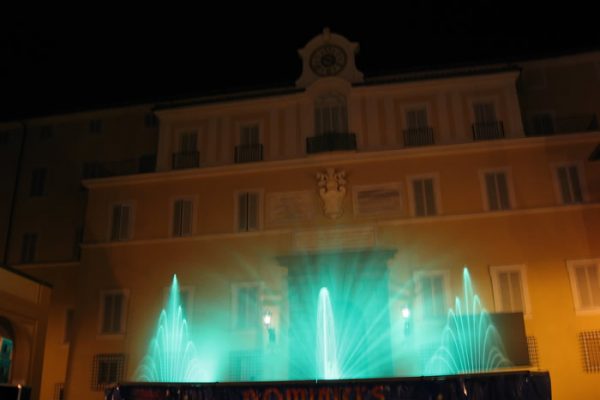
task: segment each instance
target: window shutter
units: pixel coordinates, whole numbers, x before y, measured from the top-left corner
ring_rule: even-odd
[[[590,293],[591,302],[594,307],[600,307],[600,282],[598,274],[598,265],[592,264],[586,267],[588,274]]]
[[[238,231],[246,231],[248,227],[247,223],[248,217],[248,193],[240,193],[238,199]]]
[[[418,216],[425,216],[425,202],[423,194],[424,189],[423,188],[423,180],[417,180],[413,182],[413,186],[415,205],[415,214]]]
[[[181,236],[182,232],[182,200],[178,200],[174,202],[173,219],[173,236]]]
[[[181,200],[181,235],[185,236],[192,234],[192,223],[193,205],[192,201],[186,200]]]
[[[111,328],[111,332],[116,333],[121,332],[121,320],[122,316],[123,296],[122,294],[114,294],[113,297],[112,323]]]
[[[129,231],[130,207],[128,206],[124,206],[124,205],[120,207],[121,213],[120,218],[121,216],[120,227],[120,234],[119,239],[123,240],[128,239],[129,239]]]
[[[103,320],[102,327],[102,332],[107,333],[111,332],[112,313],[113,305],[113,299],[112,295],[105,295],[104,298]]]
[[[258,229],[258,193],[248,193],[248,216],[247,227],[248,231],[254,230]]]
[[[502,272],[498,274],[498,278],[500,290],[500,294],[502,309],[502,311],[509,311],[512,309],[511,304],[510,284],[509,279],[509,272]]]
[[[588,277],[586,272],[587,266],[579,266],[575,268],[575,272],[578,290],[579,294],[580,304],[582,308],[590,308],[592,305],[592,300],[590,290],[587,283],[588,281]]]
[[[324,128],[322,122],[323,117],[322,114],[322,108],[318,107],[315,110],[315,135],[319,135],[324,133]]]
[[[508,187],[506,175],[505,173],[497,173],[496,176],[498,195],[499,199],[500,209],[505,210],[510,209],[510,203],[508,191]]]
[[[577,167],[575,166],[571,166],[567,169],[569,169],[569,175],[571,186],[572,201],[577,203],[581,203],[583,199],[582,198],[582,194]]]
[[[485,123],[496,122],[496,117],[494,104],[489,102],[484,103],[475,103],[474,107],[475,123]]]
[[[111,234],[111,240],[115,241],[120,239],[119,235],[120,235],[121,213],[121,206],[117,205],[113,207],[112,225]]]
[[[511,311],[524,311],[523,302],[522,285],[520,273],[517,271],[510,272],[511,292]]]
[[[433,187],[433,181],[432,179],[428,179],[424,181],[425,185],[425,189],[426,207],[426,214],[429,215],[434,215],[437,213],[435,201],[435,197]]]
[[[495,173],[485,173],[485,182],[489,208],[491,210],[498,210],[499,206],[497,198],[497,194],[495,178]]]
[[[558,167],[557,171],[561,192],[563,203],[568,204],[572,203],[572,199],[569,184],[569,180],[566,167]]]

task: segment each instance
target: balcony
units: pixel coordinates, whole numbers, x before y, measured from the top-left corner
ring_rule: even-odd
[[[473,138],[474,141],[488,140],[503,139],[505,135],[502,121],[489,121],[487,122],[479,122],[472,124]]]
[[[546,118],[530,121],[530,125],[526,132],[527,136],[544,136],[558,134],[563,134],[596,131],[599,129],[598,121],[595,114],[586,114],[567,117],[555,118],[549,116]]]
[[[129,175],[154,172],[156,167],[156,154],[150,154],[148,155],[144,155],[138,158],[117,161],[109,162],[86,162],[83,167],[82,179],[90,179]]]
[[[353,133],[327,133],[306,138],[306,150],[307,154],[313,154],[325,152],[348,150],[356,150],[356,135]]]
[[[261,161],[263,160],[263,144],[251,144],[249,145],[241,145],[235,146],[235,156],[234,154],[235,163],[243,163]]]
[[[412,128],[403,130],[404,136],[404,142],[405,146],[420,146],[433,145],[434,143],[433,129],[430,127],[420,127],[416,128]]]
[[[195,151],[191,152],[179,152],[173,154],[172,163],[172,169],[180,169],[195,168],[199,167],[199,152]]]

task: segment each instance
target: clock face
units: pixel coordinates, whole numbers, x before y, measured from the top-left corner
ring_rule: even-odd
[[[347,59],[346,54],[342,48],[334,45],[325,45],[316,49],[312,54],[310,58],[310,65],[312,70],[319,76],[329,76],[338,74],[345,66]]]

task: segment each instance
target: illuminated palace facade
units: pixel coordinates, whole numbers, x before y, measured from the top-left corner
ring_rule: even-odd
[[[347,353],[343,377],[420,375],[436,344],[426,336],[431,321],[442,319],[463,289],[463,266],[467,266],[483,305],[492,313],[521,312],[530,364],[519,368],[550,371],[554,399],[582,398],[596,391],[600,368],[600,132],[595,115],[600,112],[600,53],[587,53],[522,62],[428,71],[365,79],[354,63],[358,45],[325,30],[299,51],[304,68],[294,87],[35,119],[29,121],[21,163],[8,157],[11,141],[4,141],[6,170],[19,182],[14,203],[8,195],[1,199],[14,214],[1,216],[10,228],[6,264],[52,286],[44,344],[38,339],[35,351],[44,353],[41,381],[14,367],[12,379],[33,385],[43,399],[102,399],[102,389],[114,381],[133,380],[154,334],[174,273],[181,287],[183,306],[199,356],[203,381],[230,381],[308,379],[303,373],[314,358],[310,336],[320,286],[329,288],[337,325],[338,353]],[[28,308],[12,309],[0,303],[0,333],[6,337],[21,322]],[[5,123],[4,128],[18,142],[25,128]],[[0,295],[9,300],[18,295],[0,286]],[[13,334],[16,361],[20,338]],[[272,320],[266,326],[261,318],[268,314]],[[24,332],[20,340],[33,342]]]

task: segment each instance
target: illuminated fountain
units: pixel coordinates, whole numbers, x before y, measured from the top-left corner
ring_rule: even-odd
[[[152,339],[148,353],[143,359],[136,375],[139,380],[150,382],[196,382],[202,380],[202,373],[194,344],[189,338],[187,321],[184,317],[181,305],[179,288],[176,275],[174,275],[166,308],[161,311],[156,336]]]
[[[327,287],[322,287],[319,292],[317,315],[317,322],[316,337],[317,347],[316,352],[317,374],[317,379],[340,379],[340,374],[337,356],[337,346],[335,334],[335,326],[332,308]]]
[[[442,332],[441,344],[428,363],[426,370],[426,375],[444,375],[461,373],[482,372],[490,371],[511,366],[511,361],[507,358],[502,339],[492,322],[488,313],[482,306],[479,297],[474,294],[468,269],[464,267],[463,274],[463,284],[464,296],[463,301],[456,296],[454,309],[449,310],[447,322]]]

